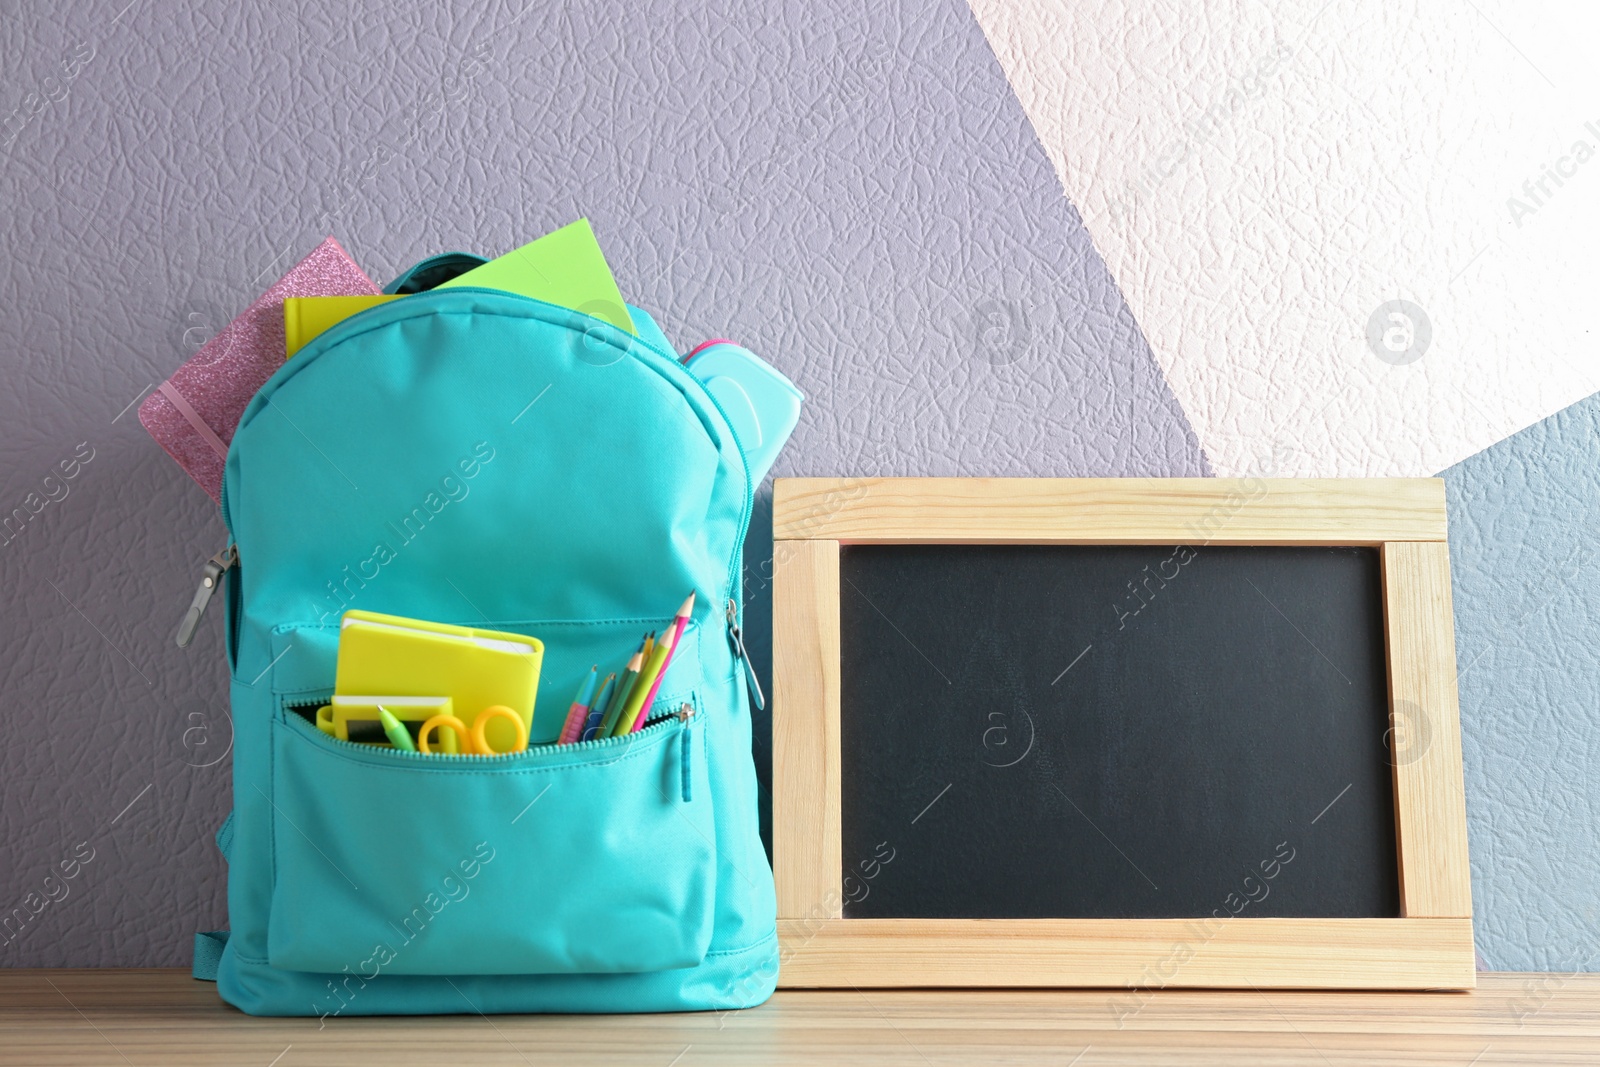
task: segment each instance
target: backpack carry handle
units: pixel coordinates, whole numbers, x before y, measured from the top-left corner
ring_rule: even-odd
[[[487,263],[488,259],[474,254],[462,252],[447,252],[421,260],[384,287],[383,293],[391,295],[407,295],[429,290]]]

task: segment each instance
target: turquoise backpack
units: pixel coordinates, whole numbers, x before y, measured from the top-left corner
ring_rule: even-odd
[[[243,414],[227,459],[221,510],[237,551],[218,558],[212,572],[237,563],[225,587],[234,730],[234,812],[217,836],[229,864],[230,932],[198,935],[195,976],[216,978],[223,999],[252,1014],[321,1016],[475,1012],[622,1012],[740,1008],[764,1002],[775,986],[778,962],[772,875],[758,832],[747,673],[740,636],[741,552],[753,498],[747,463],[726,416],[645,313],[631,308],[637,339],[585,314],[504,292],[466,287],[422,291],[484,260],[459,253],[423,262],[388,289],[414,295],[359,313],[312,341],[266,383]],[[345,742],[320,732],[307,717],[332,693],[339,617],[349,607],[536,635],[546,646],[529,751],[497,758],[426,756]],[[642,730],[627,737],[551,746],[578,685],[593,664],[619,660],[646,629],[663,629],[689,589],[696,609]]]

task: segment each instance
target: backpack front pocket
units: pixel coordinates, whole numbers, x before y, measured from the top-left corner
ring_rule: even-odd
[[[694,715],[666,715],[633,735],[493,757],[422,755],[345,742],[323,734],[296,712],[281,706],[272,721],[272,886],[267,953],[273,967],[374,978],[382,973],[420,975],[644,972],[692,966],[704,957],[711,936],[715,873],[713,810],[706,782],[705,732]]]

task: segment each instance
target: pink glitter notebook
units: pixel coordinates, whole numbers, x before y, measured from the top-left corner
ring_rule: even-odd
[[[380,290],[331,236],[299,262],[153,392],[140,406],[139,417],[146,430],[213,499],[218,502],[229,441],[250,399],[285,361],[285,340],[282,304],[285,297],[377,294]]]

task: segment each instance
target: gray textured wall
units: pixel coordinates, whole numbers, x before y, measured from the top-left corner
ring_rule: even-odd
[[[0,743],[0,909],[38,913],[0,940],[0,966],[187,964],[192,931],[224,922],[224,870],[209,837],[229,806],[229,738],[220,619],[212,615],[187,653],[170,640],[204,561],[225,537],[212,504],[143,432],[132,406],[299,256],[330,232],[381,282],[420,256],[454,247],[498,253],[582,214],[590,216],[629,299],[653,311],[681,347],[718,334],[743,340],[793,377],[811,399],[777,474],[1181,475],[1206,473],[1188,428],[965,4],[731,4],[370,4],[358,11],[306,0],[280,5],[102,0],[71,9],[25,0],[0,14],[0,349],[7,387],[0,391],[0,515],[21,506],[30,517],[1,549],[5,742]],[[765,677],[770,524],[765,507],[750,534],[751,637]]]

